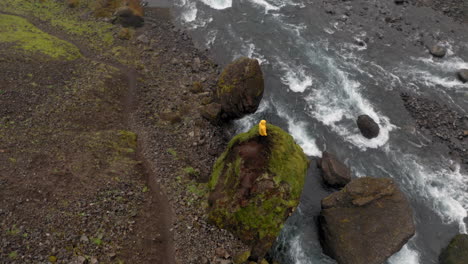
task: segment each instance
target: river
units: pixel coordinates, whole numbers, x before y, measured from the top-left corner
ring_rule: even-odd
[[[457,163],[449,158],[445,145],[431,144],[431,139],[416,130],[414,122],[406,110],[400,97],[400,92],[409,92],[448,104],[464,115],[468,109],[468,85],[458,81],[454,73],[459,69],[468,67],[468,33],[459,25],[430,9],[396,5],[391,1],[361,0],[349,1],[279,0],[151,0],[149,5],[171,7],[177,24],[186,29],[200,48],[209,48],[219,64],[224,65],[241,56],[258,58],[264,71],[266,90],[258,112],[235,122],[238,132],[245,131],[262,118],[287,130],[311,159],[319,157],[324,149],[334,153],[352,169],[353,176],[392,177],[406,194],[414,210],[416,234],[402,249],[387,261],[392,264],[415,264],[438,263],[438,253],[456,233],[467,233],[468,176]],[[334,191],[323,187],[313,164],[308,175],[299,209],[288,221],[278,241],[275,254],[286,263],[304,264],[336,263],[322,253],[318,239],[316,219],[320,211],[320,199]],[[367,114],[379,123],[381,130],[379,137],[369,140],[361,136],[355,122],[360,114]],[[445,59],[434,59],[418,42],[422,39],[436,39],[449,50]],[[383,19],[396,17],[395,21]]]

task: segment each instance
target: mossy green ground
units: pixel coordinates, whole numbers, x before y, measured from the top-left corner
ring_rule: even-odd
[[[269,151],[268,164],[263,174],[256,181],[269,181],[274,183],[274,189],[262,193],[258,193],[249,198],[248,204],[243,207],[238,205],[236,193],[240,185],[239,173],[242,162],[240,157],[232,153],[233,149],[243,143],[258,137],[258,126],[253,127],[250,131],[235,136],[229,143],[226,150],[215,163],[210,181],[208,185],[212,192],[219,192],[223,195],[215,201],[209,213],[210,219],[220,227],[231,230],[246,242],[250,242],[262,240],[267,240],[271,242],[277,237],[288,214],[292,212],[298,204],[302,191],[309,162],[302,149],[294,141],[292,137],[280,128],[273,125],[268,125],[268,145]]]
[[[79,49],[71,43],[64,41],[48,34],[40,30],[25,19],[17,16],[0,14],[0,43],[13,43],[14,47],[22,49],[27,52],[38,52],[56,59],[62,59],[73,60],[81,57]]]
[[[90,47],[97,50],[102,50],[107,48],[114,43],[113,33],[116,27],[108,23],[97,21],[92,21],[84,20],[80,18],[82,14],[70,9],[66,7],[66,1],[53,1],[49,0],[45,1],[29,0],[2,0],[0,3],[0,11],[9,13],[26,17],[31,17],[42,21],[46,21],[56,28],[66,33],[77,37],[86,39]],[[97,1],[86,0],[87,6]]]

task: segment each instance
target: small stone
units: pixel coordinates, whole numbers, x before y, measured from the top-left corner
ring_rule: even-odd
[[[461,69],[458,73],[458,75],[457,73],[459,79],[464,83],[468,82],[468,69]]]
[[[439,45],[434,45],[436,46],[431,47],[429,51],[434,57],[436,57],[441,58],[445,56],[447,51],[446,50],[445,48]]]
[[[137,41],[144,44],[148,44],[150,41],[148,37],[145,35],[143,34],[137,37]]]
[[[116,257],[116,253],[114,252],[109,253],[108,255],[110,259],[114,259]]]
[[[123,40],[127,40],[131,39],[132,35],[132,31],[128,28],[122,27],[117,36],[118,38]]]
[[[82,235],[80,238],[81,243],[82,242],[87,242],[85,243],[89,242],[89,240],[87,236],[86,235]]]
[[[91,257],[90,262],[90,264],[98,264],[98,261],[96,257]]]

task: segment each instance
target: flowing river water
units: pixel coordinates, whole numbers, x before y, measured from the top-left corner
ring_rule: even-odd
[[[468,176],[457,163],[449,158],[445,146],[430,144],[431,140],[416,130],[414,122],[405,109],[400,96],[401,92],[410,92],[448,104],[464,115],[468,109],[468,84],[459,83],[454,74],[458,69],[468,68],[468,34],[454,22],[428,8],[405,7],[401,28],[389,28],[378,15],[401,14],[401,6],[394,5],[393,1],[359,0],[343,3],[343,15],[334,15],[322,5],[324,1],[306,0],[149,0],[150,6],[171,7],[177,23],[189,32],[199,47],[210,49],[217,62],[224,65],[241,56],[258,58],[264,71],[266,90],[258,112],[235,122],[238,132],[245,131],[263,118],[287,130],[310,158],[320,157],[324,149],[334,153],[352,169],[353,176],[392,177],[406,194],[414,210],[416,234],[402,249],[387,261],[392,264],[417,264],[436,263],[440,251],[457,232],[467,233]],[[320,200],[333,191],[323,187],[312,163],[299,209],[287,221],[274,252],[284,263],[305,264],[336,263],[322,253],[317,233],[316,218],[320,211]],[[429,31],[448,49],[447,57],[442,60],[433,59],[422,46],[413,43]],[[361,136],[355,122],[357,115],[367,114],[379,123],[382,132],[376,139],[368,140]]]

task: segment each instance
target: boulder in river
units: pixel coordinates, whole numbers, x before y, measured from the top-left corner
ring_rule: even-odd
[[[442,252],[439,258],[440,264],[464,264],[468,263],[468,234],[459,234],[454,237],[446,248]]]
[[[318,165],[322,172],[322,176],[323,180],[328,186],[341,188],[351,181],[351,173],[350,169],[333,155],[326,151],[322,153],[322,158],[318,161]]]
[[[321,243],[325,253],[332,257],[340,264],[381,264],[389,257],[400,250],[405,243],[414,235],[415,229],[412,210],[405,196],[398,188],[392,179],[364,177],[353,180],[340,191],[332,194],[322,200],[322,210],[319,217],[319,229]]]
[[[233,119],[240,118],[247,114],[254,113],[257,109],[263,96],[264,88],[264,81],[263,74],[258,61],[250,58],[242,57],[227,66],[221,74],[218,81],[217,94],[222,107],[222,115],[223,119]]]
[[[435,57],[441,58],[445,56],[447,51],[443,46],[437,45],[433,45],[429,50],[430,54],[434,56]]]
[[[468,69],[461,69],[457,74],[459,79],[463,82],[465,83],[468,82]]]
[[[293,138],[279,127],[268,124],[268,136],[263,137],[258,135],[258,124],[246,133],[242,133],[234,137],[229,143],[227,148],[215,163],[209,184],[210,189],[208,214],[210,221],[219,227],[230,231],[244,242],[252,247],[250,259],[256,261],[263,258],[272,245],[289,215],[294,211],[298,204],[302,191],[309,162],[302,149],[295,143]]]
[[[377,137],[379,134],[380,130],[379,126],[370,116],[366,115],[360,115],[357,120],[357,125],[362,135],[367,138],[370,139]]]

